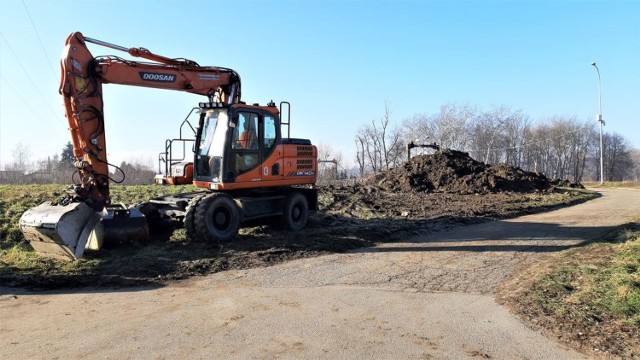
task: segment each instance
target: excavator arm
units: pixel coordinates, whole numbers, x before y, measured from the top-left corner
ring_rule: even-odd
[[[103,107],[102,84],[109,83],[189,92],[206,96],[213,102],[236,103],[240,101],[240,76],[233,70],[227,68],[202,66],[188,59],[173,59],[155,54],[144,48],[128,48],[85,37],[79,32],[74,32],[66,40],[61,63],[61,77],[60,92],[64,100],[65,112],[71,134],[79,180],[74,189],[78,199],[97,211],[110,204],[109,185],[109,165],[107,157]],[[88,42],[122,51],[154,62],[140,62],[127,60],[114,56],[94,57],[86,46]]]

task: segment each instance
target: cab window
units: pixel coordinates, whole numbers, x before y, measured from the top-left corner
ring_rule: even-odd
[[[230,159],[230,169],[234,172],[236,176],[256,167],[259,163],[259,117],[257,113],[243,112],[239,112],[234,118],[236,125],[233,134],[231,144],[232,151]]]
[[[274,117],[270,115],[266,115],[264,118],[264,126],[263,153],[265,157],[271,152],[275,145],[277,135],[276,134],[276,122]]]
[[[232,144],[232,149],[257,150],[259,145],[258,130],[258,115],[253,113],[238,113],[237,125],[233,135]]]

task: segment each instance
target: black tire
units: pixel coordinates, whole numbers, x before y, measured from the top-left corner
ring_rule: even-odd
[[[200,201],[206,194],[201,195],[197,195],[190,200],[187,206],[185,211],[184,226],[186,233],[188,239],[192,241],[197,241],[197,237],[195,223],[195,215],[197,206]]]
[[[309,208],[307,199],[301,192],[293,192],[287,198],[285,204],[283,217],[284,223],[288,229],[295,231],[302,230],[306,225],[309,214]]]
[[[198,241],[202,241],[219,243],[228,241],[234,237],[238,232],[240,221],[239,214],[239,210],[235,202],[229,195],[221,193],[214,193],[204,197],[198,202],[195,213],[195,223],[196,237]]]

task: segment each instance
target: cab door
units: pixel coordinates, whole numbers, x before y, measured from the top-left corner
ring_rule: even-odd
[[[281,139],[278,135],[279,129],[277,120],[274,115],[266,113],[262,117],[260,125],[261,125],[260,132],[262,161],[261,164],[261,176],[263,181],[274,181],[283,179],[284,162],[283,161],[283,150],[282,145],[278,146],[278,139]]]
[[[227,174],[226,181],[239,183],[248,182],[256,182],[261,180],[261,159],[260,128],[261,118],[259,113],[254,111],[249,111],[244,109],[235,113],[232,120],[233,126],[231,130],[230,143],[227,161]]]

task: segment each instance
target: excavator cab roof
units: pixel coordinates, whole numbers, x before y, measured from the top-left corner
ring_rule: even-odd
[[[245,109],[262,110],[277,116],[280,112],[273,101],[272,101],[265,105],[260,105],[256,103],[252,105],[248,105],[243,102],[232,104],[228,104],[216,102],[200,102],[199,107],[201,111],[205,111],[213,109],[225,108],[234,109],[232,110]]]

